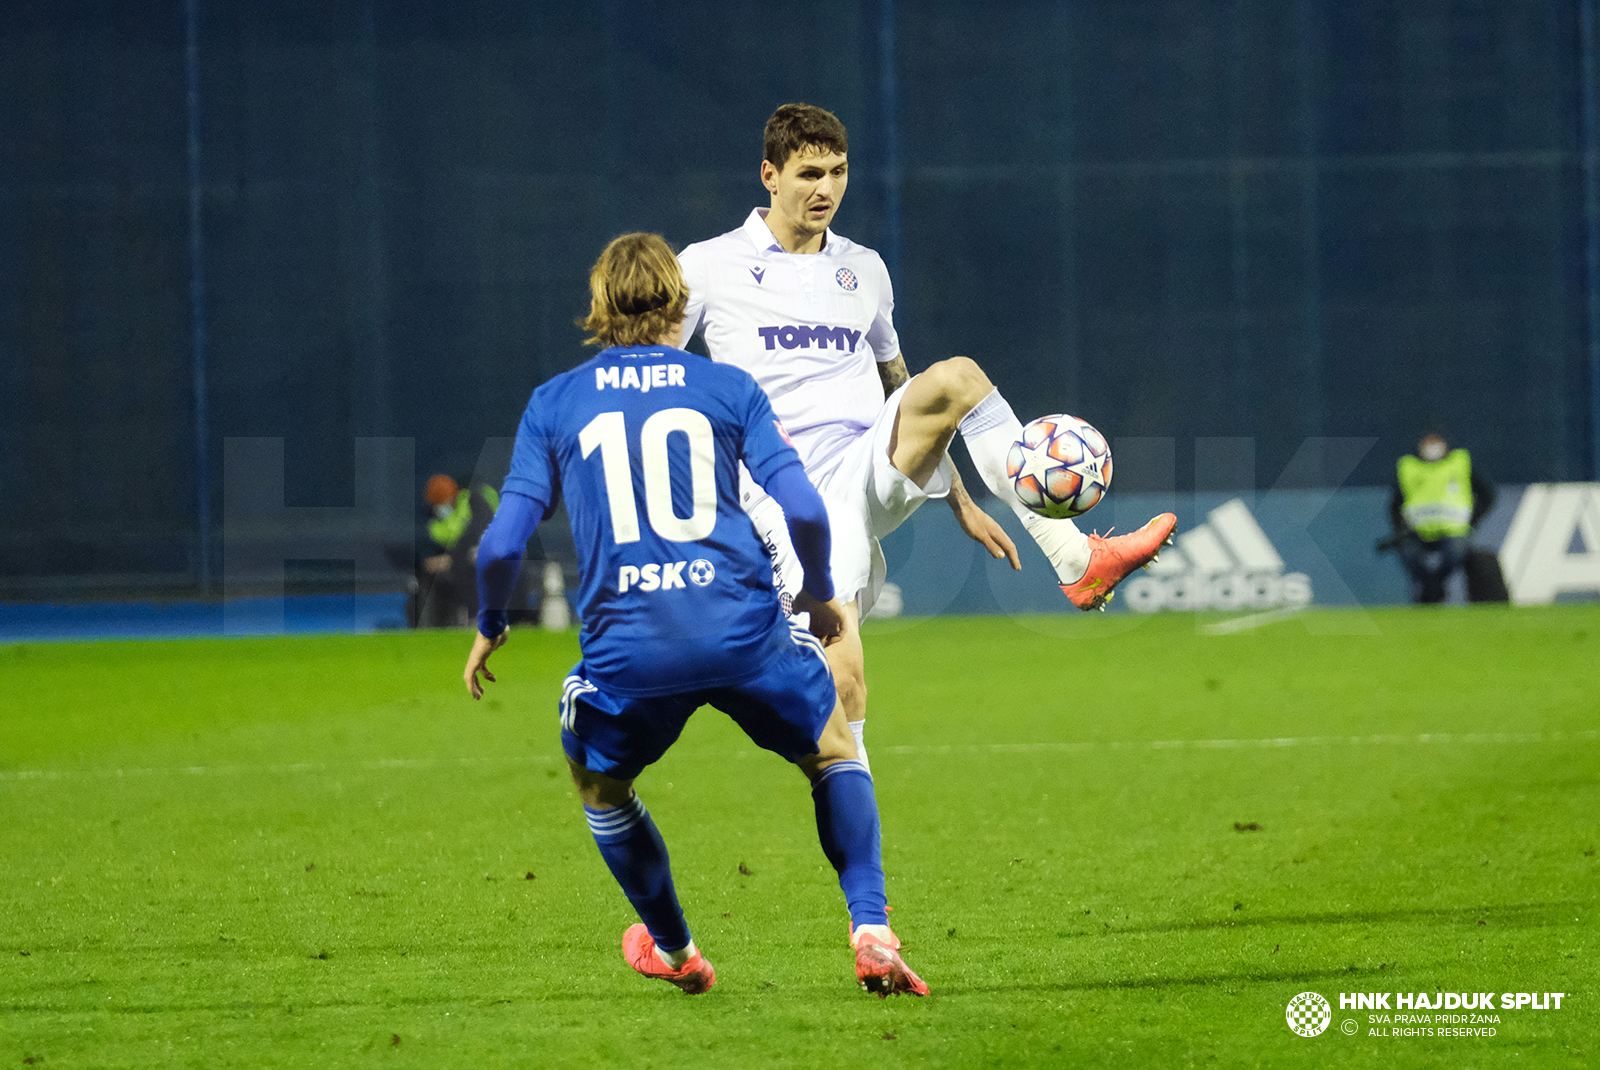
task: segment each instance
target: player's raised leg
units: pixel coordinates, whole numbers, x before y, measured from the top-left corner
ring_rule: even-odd
[[[920,484],[931,478],[955,433],[959,431],[985,484],[1011,508],[1051,563],[1063,591],[1080,610],[1103,608],[1116,585],[1133,570],[1147,565],[1170,538],[1177,519],[1170,513],[1156,517],[1138,531],[1114,538],[1083,534],[1071,520],[1052,520],[1034,513],[1017,498],[1006,472],[1006,456],[1023,431],[1021,422],[978,365],[967,357],[956,357],[936,364],[910,381],[901,400],[891,458],[896,468]]]
[[[605,862],[643,922],[628,928],[623,941],[624,956],[632,967],[645,976],[665,980],[691,995],[708,991],[715,982],[715,970],[695,946],[676,895],[667,849],[647,810],[632,788],[632,780],[620,780],[592,771],[569,759],[570,772],[580,795],[590,830]]]

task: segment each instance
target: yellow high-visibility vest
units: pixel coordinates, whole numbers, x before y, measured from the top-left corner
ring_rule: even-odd
[[[1474,500],[1471,485],[1471,465],[1468,450],[1457,448],[1437,462],[1428,462],[1412,455],[1403,456],[1398,460],[1397,473],[1403,500],[1402,515],[1408,525],[1422,538],[1428,540],[1470,534]]]
[[[446,550],[452,550],[467,530],[473,517],[471,505],[472,488],[461,488],[450,513],[444,517],[430,520],[427,526],[430,538]],[[492,486],[484,485],[479,488],[492,513],[497,512],[499,504],[499,494]]]

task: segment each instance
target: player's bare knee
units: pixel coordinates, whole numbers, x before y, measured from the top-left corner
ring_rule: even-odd
[[[865,707],[867,688],[864,659],[841,650],[846,645],[841,643],[830,649],[830,664],[839,701],[848,720],[860,720]]]
[[[841,673],[836,671],[835,682],[839,701],[844,710],[847,721],[861,720],[864,715],[867,693],[867,687],[863,670]]]
[[[848,720],[860,720],[864,715],[867,691],[865,676],[864,652],[860,645],[859,633],[853,630],[853,621],[847,627],[847,635],[843,640],[827,648],[827,656],[839,701]]]
[[[978,364],[968,357],[958,356],[933,364],[923,375],[932,376],[939,395],[959,418],[994,390],[994,386]]]
[[[620,807],[627,804],[632,795],[632,780],[620,780],[592,771],[568,758],[569,770],[573,782],[584,805],[596,809],[610,809]]]

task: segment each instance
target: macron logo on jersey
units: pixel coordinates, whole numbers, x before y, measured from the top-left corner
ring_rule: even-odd
[[[814,343],[820,348],[826,348],[832,345],[842,352],[854,352],[861,337],[861,331],[841,327],[823,326],[787,326],[757,327],[757,333],[765,342],[765,348],[770,351],[779,346],[785,349],[808,348]]]
[[[678,364],[636,366],[631,364],[620,368],[616,366],[595,369],[596,389],[601,390],[608,386],[614,389],[638,389],[645,393],[656,387],[685,386],[685,366]]]

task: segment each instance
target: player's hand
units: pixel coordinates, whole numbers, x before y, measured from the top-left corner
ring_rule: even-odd
[[[844,628],[844,609],[836,597],[822,602],[802,590],[794,600],[794,609],[796,613],[805,612],[809,614],[809,631],[823,641],[825,645],[841,636]]]
[[[483,693],[482,685],[477,677],[480,671],[488,682],[497,682],[487,663],[489,655],[505,644],[509,634],[509,627],[492,640],[479,633],[475,633],[475,640],[464,671],[464,679],[467,684],[469,693],[474,700],[480,699]]]
[[[996,559],[1005,558],[1014,570],[1020,570],[1021,566],[1015,545],[999,523],[963,493],[961,502],[952,502],[952,509],[961,528],[968,536],[981,545]]]

